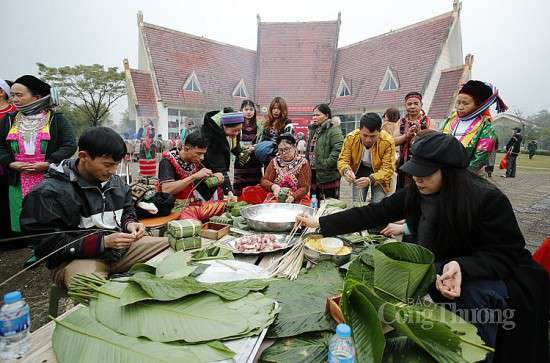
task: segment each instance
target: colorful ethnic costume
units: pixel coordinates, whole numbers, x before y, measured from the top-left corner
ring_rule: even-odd
[[[300,203],[306,198],[309,191],[309,187],[311,182],[311,177],[309,163],[304,157],[296,153],[296,156],[290,161],[284,161],[279,155],[272,160],[266,169],[265,174],[261,181],[261,185],[266,191],[271,192],[271,188],[273,184],[277,184],[282,188],[288,188],[294,199],[294,203]]]
[[[469,80],[461,89],[459,93],[470,95],[475,101],[478,106],[476,110],[465,116],[459,117],[457,112],[453,112],[450,117],[446,120],[442,127],[442,132],[453,136],[462,143],[468,153],[470,170],[477,173],[487,164],[490,155],[495,147],[496,141],[496,132],[492,123],[492,117],[489,111],[490,106],[496,104],[497,112],[503,112],[508,109],[500,97],[497,89],[492,85],[476,80]]]
[[[203,168],[203,166],[199,163],[193,163],[183,160],[180,156],[177,150],[171,150],[166,156],[162,158],[159,164],[159,180],[160,184],[173,181],[182,180],[191,176]],[[215,188],[208,188],[204,181],[198,181],[190,184],[175,195],[176,199],[191,200],[191,201],[218,200],[223,199],[223,191],[221,187]]]

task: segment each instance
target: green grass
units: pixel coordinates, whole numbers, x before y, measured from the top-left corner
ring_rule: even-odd
[[[546,169],[550,171],[550,156],[542,155],[536,155],[530,160],[527,154],[520,154],[517,160],[517,168],[536,169]],[[498,169],[500,162],[500,160],[504,157],[505,153],[498,153],[496,158],[495,169]]]

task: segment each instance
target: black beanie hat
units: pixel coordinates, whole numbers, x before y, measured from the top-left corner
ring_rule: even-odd
[[[465,83],[458,93],[463,93],[472,96],[479,106],[482,104],[494,94],[492,88],[485,83],[481,81],[475,80],[471,80]]]
[[[425,177],[434,173],[438,170],[444,167],[450,167],[460,169],[466,168],[469,164],[466,150],[461,143],[453,136],[438,132],[434,132],[426,135],[413,143],[411,150],[412,157],[399,169],[409,174],[418,177]]]
[[[50,95],[50,85],[44,82],[38,78],[34,76],[30,75],[23,75],[13,82],[18,83],[24,85],[29,89],[31,93],[41,95],[39,96],[43,97]]]

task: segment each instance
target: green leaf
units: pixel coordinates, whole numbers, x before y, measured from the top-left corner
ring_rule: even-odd
[[[385,342],[384,335],[377,311],[370,301],[366,297],[361,294],[349,283],[346,286],[340,302],[345,321],[350,325],[355,343],[356,349],[357,361],[364,362],[380,362],[384,352]]]
[[[462,354],[465,360],[469,362],[475,362],[484,360],[487,353],[492,350],[484,345],[482,338],[478,335],[476,327],[464,320],[458,315],[440,305],[422,301],[422,303],[415,305],[423,314],[427,318],[443,322],[460,337]]]
[[[167,275],[176,271],[182,271],[185,277],[196,269],[196,267],[191,267],[187,265],[186,257],[184,251],[179,251],[168,256],[160,263],[156,269],[156,276],[162,277]]]
[[[417,307],[404,304],[393,304],[386,301],[377,296],[374,290],[363,284],[358,284],[354,287],[370,301],[381,316],[383,316],[383,321],[395,328],[398,332],[406,336],[420,346],[439,362],[452,363],[462,363],[467,361],[462,357],[461,340],[446,323],[431,319],[424,314]]]
[[[325,311],[327,297],[339,294],[342,288],[343,280],[336,266],[330,262],[323,262],[310,269],[303,269],[294,282],[287,279],[278,279],[271,282],[265,294],[281,303],[281,310],[275,322],[268,333],[268,337],[285,337],[298,335],[303,333],[327,330],[333,330],[335,325],[332,319]]]
[[[427,292],[430,286],[434,283],[436,274],[434,264],[435,257],[431,251],[419,245],[409,243],[397,242],[389,242],[376,247],[378,251],[382,252],[387,256],[393,259],[406,262],[418,264],[426,264],[430,265],[420,281],[416,280],[411,284],[410,284],[408,289],[407,298],[412,299],[422,298]]]
[[[475,327],[461,319],[456,315],[440,306],[426,303],[418,298],[423,296],[435,279],[434,258],[430,251],[420,246],[401,242],[389,242],[370,249],[353,260],[350,265],[346,276],[344,293],[341,300],[342,311],[347,322],[351,325],[359,361],[371,361],[377,363],[383,361],[407,361],[470,362],[482,361],[491,349],[483,345]],[[384,349],[379,335],[372,332],[373,327],[380,327],[380,321],[393,327],[397,331],[392,334],[392,339],[399,337]],[[383,358],[380,354],[381,349],[385,352]],[[422,360],[427,355],[433,358]],[[377,354],[372,353],[375,348]],[[394,352],[395,347],[400,348]]]
[[[386,337],[386,345],[383,358],[383,363],[400,363],[404,362],[411,363],[434,363],[438,362],[419,346],[405,336],[401,335],[395,331],[387,334]]]
[[[327,360],[329,343],[333,333],[325,332],[321,333],[315,333],[305,334],[290,338],[279,339],[271,346],[264,351],[260,358],[260,362],[279,363],[297,362],[306,363],[311,363],[326,362]]]
[[[227,300],[236,300],[245,296],[252,291],[259,291],[265,289],[269,284],[269,280],[263,279],[253,279],[214,283],[206,283],[200,282],[191,277],[186,277],[175,279],[171,279],[160,278],[150,274],[144,273],[138,273],[130,278],[130,283],[123,292],[120,300],[123,306],[144,300],[170,301],[179,299],[189,295],[199,294],[203,292],[210,292],[219,296]]]
[[[435,278],[435,270],[433,266],[434,257],[432,253],[424,247],[414,244],[398,242],[391,242],[376,247],[372,254],[374,270],[374,286],[385,293],[403,302],[407,302],[411,298],[417,297],[425,292],[429,284],[433,282]]]
[[[156,272],[156,267],[146,263],[137,263],[133,265],[129,270],[130,273],[145,272],[155,274]]]
[[[126,306],[119,306],[119,297],[125,288],[125,284],[114,282],[109,282],[102,286],[98,299],[91,300],[90,309],[96,320],[109,328],[127,336],[144,337],[154,341],[167,342],[182,340],[189,343],[195,343],[216,340],[234,339],[258,334],[273,322],[278,311],[275,301],[259,293],[251,293],[241,299],[232,301],[225,301],[216,295],[208,293],[190,296],[184,299],[169,302],[145,301]]]
[[[213,245],[201,250],[192,253],[191,261],[199,261],[219,259],[234,259],[233,253],[232,253],[231,249],[221,246]]]
[[[56,324],[52,339],[52,346],[59,363],[70,362],[90,363],[103,362],[136,363],[162,362],[169,363],[177,361],[184,362],[210,362],[233,358],[235,353],[220,342],[214,341],[207,344],[186,345],[182,344],[170,344],[154,342],[141,338],[130,337],[116,333],[95,321],[90,317],[88,308],[82,307],[61,320],[56,319]]]

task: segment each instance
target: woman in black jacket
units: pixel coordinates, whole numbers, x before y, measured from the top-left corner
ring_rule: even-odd
[[[19,218],[23,199],[34,187],[40,183],[50,164],[57,163],[72,156],[77,148],[72,128],[69,122],[65,120],[62,114],[54,112],[52,108],[56,103],[52,100],[51,89],[48,84],[33,76],[27,75],[17,79],[12,86],[12,100],[18,111],[8,115],[0,126],[0,164],[8,169],[9,196],[11,223],[11,229],[15,232],[20,232]],[[0,223],[7,223],[7,221],[0,221]]]
[[[323,235],[330,236],[363,230],[405,218],[410,232],[411,242],[423,245],[434,253],[439,276],[429,294],[435,302],[455,303],[458,313],[467,311],[471,314],[465,317],[477,326],[479,334],[489,346],[496,347],[495,362],[548,362],[548,316],[550,284],[547,273],[531,259],[531,254],[525,248],[525,242],[508,198],[492,184],[468,171],[468,161],[465,149],[454,137],[434,132],[415,142],[412,147],[412,159],[400,168],[412,176],[415,183],[378,203],[364,207],[351,209],[318,219],[303,217],[297,217],[309,227],[320,227]],[[487,320],[487,311],[492,312]]]

